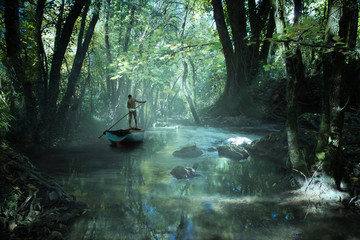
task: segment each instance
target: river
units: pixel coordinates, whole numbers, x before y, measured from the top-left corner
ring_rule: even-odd
[[[283,202],[287,192],[292,189],[289,178],[282,169],[267,162],[254,162],[250,160],[240,162],[217,156],[216,146],[223,143],[230,138],[234,139],[245,138],[251,141],[258,139],[266,133],[262,131],[245,131],[205,127],[172,126],[153,128],[146,130],[144,142],[136,145],[125,145],[119,148],[111,147],[105,136],[97,141],[89,141],[77,146],[57,148],[39,157],[35,164],[55,178],[66,190],[88,205],[87,213],[76,220],[69,235],[73,240],[89,239],[93,240],[128,239],[280,239],[360,239],[359,218],[340,209],[330,210],[324,213],[309,210],[314,207],[308,201],[291,204]],[[178,180],[169,173],[175,166],[195,167],[200,176],[189,179]],[[183,146],[187,146],[194,144],[204,152],[201,156],[196,158],[177,158],[171,154]]]

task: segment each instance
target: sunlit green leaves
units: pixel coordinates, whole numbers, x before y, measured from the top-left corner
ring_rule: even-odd
[[[323,30],[320,25],[316,22],[314,18],[308,17],[307,18],[303,18],[303,20],[298,24],[290,24],[284,29],[284,33],[278,33],[274,34],[272,38],[267,38],[266,40],[273,42],[280,41],[299,42],[306,43],[310,44],[323,43],[324,39],[323,34]]]
[[[284,67],[284,63],[281,61],[274,61],[273,63],[269,64],[267,64],[263,65],[263,69],[266,71],[274,70],[278,69],[282,69]]]
[[[148,2],[144,1],[136,5],[135,20],[133,27],[130,21],[131,6],[130,2],[113,2],[114,16],[109,22],[109,39],[112,56],[112,63],[107,63],[104,42],[104,26],[100,26],[95,37],[94,45],[96,68],[92,68],[92,76],[94,80],[102,90],[94,93],[97,99],[104,99],[108,97],[104,73],[110,79],[110,83],[122,87],[119,91],[136,91],[136,95],[140,95],[150,99],[149,95],[154,98],[157,94],[157,103],[169,107],[174,104],[173,108],[184,109],[184,103],[182,98],[181,83],[183,72],[182,59],[191,59],[195,65],[196,80],[193,79],[193,72],[189,63],[188,86],[194,97],[195,103],[199,106],[207,106],[213,102],[224,87],[225,72],[224,59],[221,45],[218,39],[216,27],[213,23],[213,16],[200,9],[203,3],[191,1],[192,11],[188,16],[184,33],[182,36],[181,31],[184,20],[184,7],[187,2],[181,1]],[[127,35],[129,39],[128,44],[124,49]],[[160,107],[154,105],[155,109]]]

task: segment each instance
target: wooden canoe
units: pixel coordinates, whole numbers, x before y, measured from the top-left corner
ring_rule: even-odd
[[[130,143],[139,142],[143,141],[144,137],[145,130],[144,129],[136,128],[126,128],[128,129],[123,129],[112,131],[106,131],[105,133],[110,142],[114,144],[118,145],[122,143]]]

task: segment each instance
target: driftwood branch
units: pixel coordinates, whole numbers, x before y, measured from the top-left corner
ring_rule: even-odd
[[[306,192],[312,181],[315,175],[322,166],[322,164],[320,164],[316,170],[312,175],[309,182],[308,183],[305,189],[305,193]]]

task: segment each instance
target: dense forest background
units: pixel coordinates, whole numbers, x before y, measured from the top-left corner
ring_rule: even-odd
[[[139,0],[122,1],[118,0],[1,0],[1,66],[0,77],[1,117],[0,122],[2,138],[26,146],[50,146],[69,137],[88,122],[98,122],[108,126],[127,112],[125,105],[128,93],[140,100],[147,100],[147,104],[139,108],[141,126],[149,127],[158,120],[176,116],[192,120],[196,125],[210,124],[228,117],[232,119],[248,118],[250,122],[277,122],[285,125],[290,163],[295,168],[304,171],[317,161],[326,159],[331,173],[339,186],[343,173],[344,164],[342,160],[344,119],[359,115],[360,68],[359,59],[359,2],[355,0],[331,0],[325,1],[303,0],[271,0],[225,1],[161,0],[157,1]],[[321,114],[321,123],[318,131],[315,151],[306,157],[298,140],[298,117],[304,113]]]

